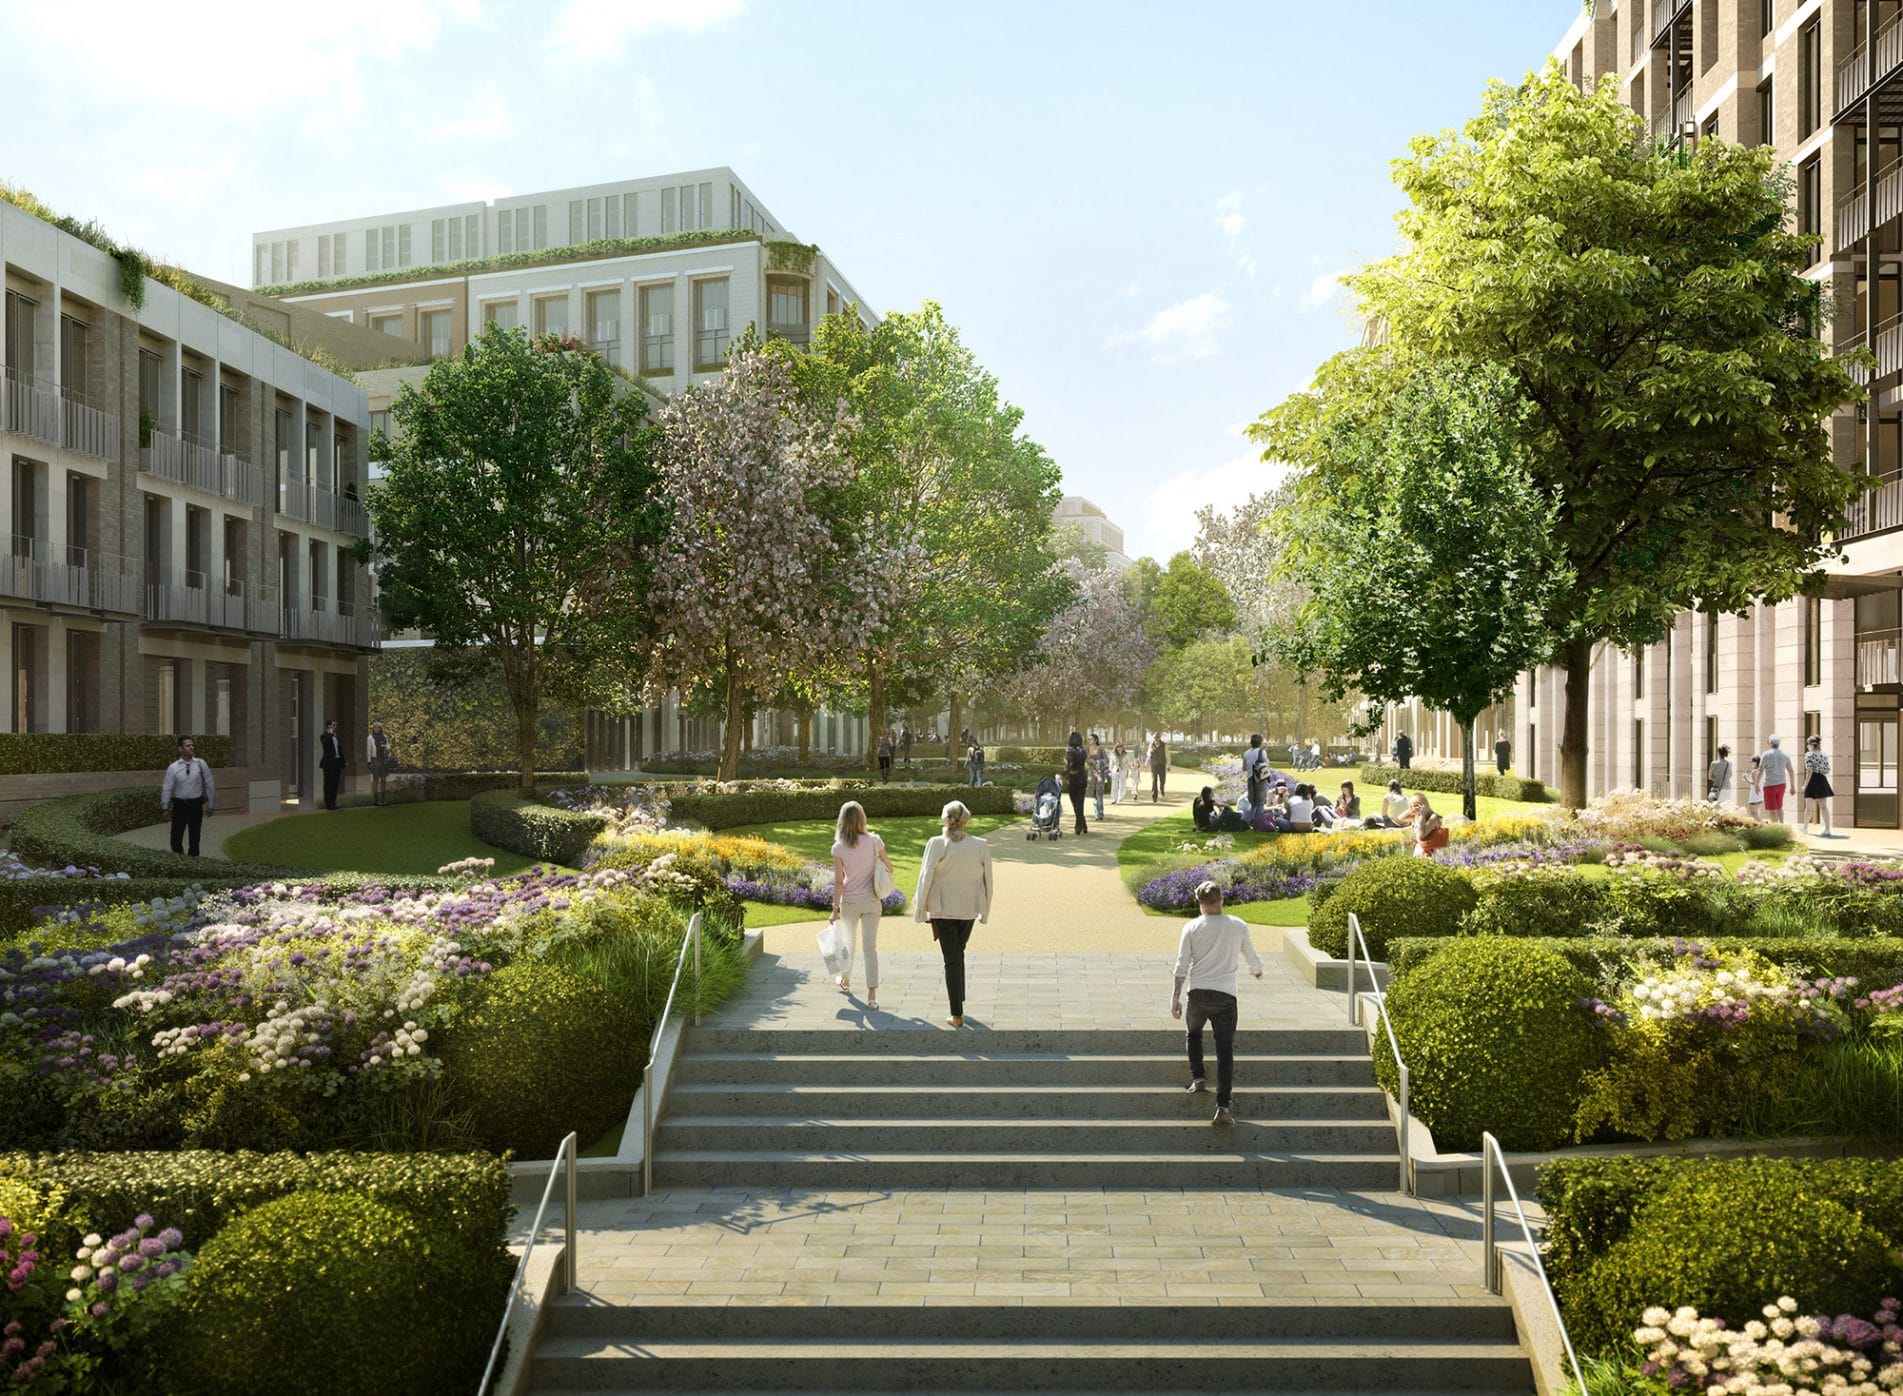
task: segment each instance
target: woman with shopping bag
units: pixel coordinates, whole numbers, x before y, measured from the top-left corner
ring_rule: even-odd
[[[948,1027],[962,1028],[965,986],[964,953],[975,923],[988,920],[992,889],[992,873],[987,841],[969,833],[970,810],[955,800],[945,805],[941,814],[942,834],[930,840],[926,847],[914,904],[915,920],[929,922],[943,957],[949,1004]]]
[[[869,831],[863,807],[856,801],[846,801],[839,811],[833,848],[834,874],[831,915],[827,931],[821,935],[822,954],[828,950],[828,941],[843,936],[843,946],[834,945],[834,954],[828,955],[829,969],[838,954],[844,962],[834,979],[841,992],[850,995],[855,937],[864,945],[868,1008],[876,1010],[879,978],[877,940],[883,897],[895,889],[894,871],[882,839]]]

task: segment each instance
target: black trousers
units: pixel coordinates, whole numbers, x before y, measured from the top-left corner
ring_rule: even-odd
[[[1213,1029],[1218,1068],[1216,1102],[1218,1106],[1228,1106],[1231,1101],[1233,1081],[1234,1040],[1238,1019],[1238,1004],[1235,996],[1213,990],[1193,989],[1189,992],[1185,1019],[1188,1062],[1192,1078],[1205,1079],[1203,1032],[1205,1024]]]
[[[878,761],[879,769],[882,782],[889,782],[892,766],[892,758],[888,756],[879,756]]]
[[[199,857],[205,801],[203,797],[190,798],[174,797],[171,807],[170,847],[174,855],[186,852],[185,839],[189,835],[189,856]]]
[[[337,809],[337,798],[343,771],[341,765],[324,765],[323,772],[324,808],[332,810]]]
[[[1165,770],[1152,767],[1151,773],[1151,789],[1153,804],[1157,801],[1164,790]]]
[[[1259,775],[1252,774],[1247,779],[1247,796],[1252,812],[1259,810],[1262,805],[1264,778]]]
[[[1086,797],[1086,779],[1080,776],[1071,778],[1067,785],[1068,794],[1074,809],[1075,819],[1074,833],[1081,834],[1088,832],[1084,811],[1084,804]]]
[[[965,991],[965,951],[976,922],[970,919],[961,920],[933,918],[931,923],[943,957],[950,1015],[954,1017],[963,1017]]]

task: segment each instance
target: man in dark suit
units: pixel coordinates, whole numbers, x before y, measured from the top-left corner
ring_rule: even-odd
[[[1399,768],[1404,771],[1410,769],[1410,763],[1413,752],[1413,743],[1406,732],[1402,732],[1397,737],[1393,745],[1393,754]]]
[[[327,722],[320,740],[321,746],[320,768],[323,774],[324,798],[324,809],[333,811],[337,809],[337,797],[345,762],[335,719]]]

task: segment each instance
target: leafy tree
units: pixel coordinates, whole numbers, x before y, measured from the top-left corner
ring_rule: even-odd
[[[392,628],[418,627],[434,639],[446,662],[469,650],[488,655],[498,664],[515,718],[515,746],[522,788],[532,786],[538,710],[544,695],[579,695],[600,686],[601,675],[617,673],[638,642],[647,574],[630,547],[657,536],[661,525],[644,403],[595,354],[491,326],[458,357],[436,361],[419,387],[402,386],[390,409],[397,433],[376,435],[371,453],[387,463],[385,477],[367,492],[375,539],[359,545],[359,556],[378,567],[380,610]]]
[[[1000,681],[999,687],[1016,710],[1033,715],[1043,729],[1056,720],[1080,726],[1089,715],[1113,716],[1127,711],[1136,699],[1143,677],[1158,652],[1157,644],[1144,633],[1115,570],[1083,571],[1076,562],[1066,564],[1076,583],[1074,599],[1051,619],[1044,631],[1032,662],[1017,674]]]
[[[1464,733],[1464,814],[1475,817],[1474,720],[1550,649],[1549,610],[1571,581],[1570,566],[1552,541],[1557,507],[1537,490],[1522,460],[1521,429],[1528,412],[1503,370],[1444,363],[1365,395],[1370,413],[1332,421],[1294,485],[1296,502],[1281,524],[1286,548],[1282,565],[1304,577],[1308,597],[1280,647],[1303,670],[1320,670],[1331,698],[1356,689],[1378,703],[1414,697],[1452,713]]]
[[[1417,138],[1394,170],[1411,204],[1398,217],[1404,250],[1347,280],[1384,339],[1324,366],[1315,388],[1265,415],[1254,430],[1269,456],[1312,467],[1333,449],[1333,425],[1368,410],[1362,394],[1384,390],[1384,376],[1361,370],[1364,359],[1410,371],[1441,360],[1499,364],[1530,408],[1515,430],[1532,485],[1553,510],[1553,538],[1572,575],[1545,611],[1554,654],[1566,669],[1566,706],[1561,745],[1561,802],[1576,807],[1585,801],[1589,676],[1596,644],[1628,648],[1660,639],[1679,610],[1733,611],[1812,587],[1858,484],[1833,465],[1825,420],[1860,391],[1814,337],[1818,288],[1804,278],[1817,239],[1786,230],[1789,178],[1773,149],[1700,140],[1694,153],[1656,147],[1611,80],[1580,93],[1555,61],[1517,87],[1493,84],[1465,133]]]
[[[839,415],[813,413],[799,398],[783,358],[736,346],[721,379],[675,397],[660,418],[659,477],[670,514],[668,530],[650,550],[652,633],[646,676],[650,688],[677,688],[689,697],[724,696],[725,722],[718,774],[723,781],[736,778],[746,720],[760,705],[795,686],[817,684],[834,655],[854,653],[880,621],[882,600],[870,581],[878,559],[854,536],[841,497],[850,489],[854,467],[844,445],[851,423]]]
[[[1158,577],[1151,598],[1149,630],[1152,637],[1168,648],[1180,648],[1204,637],[1233,630],[1237,620],[1237,607],[1215,573],[1198,562],[1187,550],[1174,555]]]
[[[1153,661],[1143,680],[1147,711],[1154,714],[1163,727],[1198,735],[1217,731],[1238,732],[1257,722],[1259,695],[1249,640],[1239,635],[1198,639],[1178,648],[1163,650]]]

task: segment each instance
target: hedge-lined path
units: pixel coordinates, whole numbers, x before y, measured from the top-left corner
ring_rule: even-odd
[[[224,848],[224,841],[238,832],[286,816],[278,813],[264,814],[224,814],[205,817],[201,832],[201,858],[225,860],[229,857]],[[170,821],[130,830],[117,837],[142,848],[165,851],[170,849]]]

